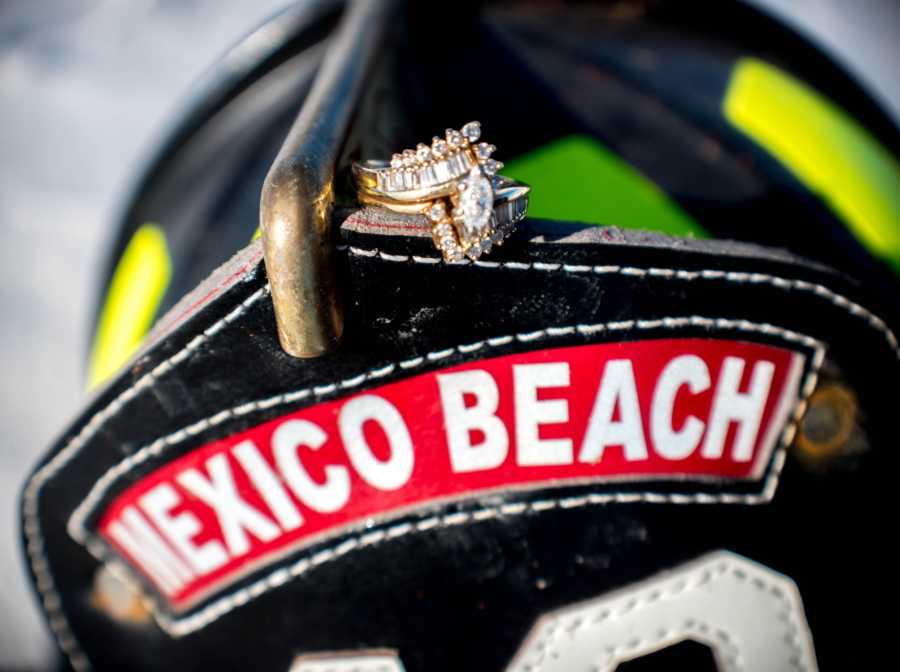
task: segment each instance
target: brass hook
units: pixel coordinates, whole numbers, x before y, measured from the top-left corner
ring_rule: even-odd
[[[265,179],[261,196],[260,221],[266,268],[271,290],[280,343],[289,355],[306,358],[320,356],[336,348],[343,330],[343,316],[332,260],[331,212],[334,201],[333,184],[336,161],[354,109],[359,99],[365,77],[375,57],[395,2],[391,0],[354,0],[342,17],[308,96]]]

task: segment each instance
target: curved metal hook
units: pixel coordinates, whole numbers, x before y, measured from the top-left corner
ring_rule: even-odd
[[[288,354],[297,357],[317,357],[335,348],[343,331],[342,309],[332,262],[331,217],[335,164],[366,75],[373,60],[395,4],[394,0],[355,0],[347,10],[336,31],[310,92],[266,178],[261,194],[260,223],[266,264],[281,345]]]

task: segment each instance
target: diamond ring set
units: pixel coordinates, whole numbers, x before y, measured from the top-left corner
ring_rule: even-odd
[[[464,125],[460,130],[448,129],[444,138],[435,137],[430,145],[420,144],[415,148],[394,154],[390,161],[369,161],[353,164],[360,203],[380,206],[397,212],[425,214],[430,221],[435,245],[446,261],[459,261],[467,257],[473,260],[490,251],[494,244],[501,244],[527,212],[529,187],[498,174],[503,164],[491,157],[496,148],[487,142],[480,142],[481,130],[479,122],[473,121]]]

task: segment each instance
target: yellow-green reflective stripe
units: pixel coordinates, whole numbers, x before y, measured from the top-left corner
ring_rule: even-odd
[[[136,350],[151,326],[171,277],[171,264],[164,233],[157,225],[145,224],[138,229],[129,242],[113,274],[101,313],[93,347],[89,371],[89,385],[93,387],[107,380],[123,365]]]
[[[558,139],[508,161],[503,173],[533,187],[529,197],[529,215],[533,217],[615,225],[620,227],[660,231],[671,235],[702,238],[708,236],[707,231],[655,184],[593,138],[585,135],[573,135]]]
[[[819,194],[856,237],[873,255],[882,259],[900,273],[900,164],[895,157],[853,119],[817,92],[775,66],[753,58],[739,60],[733,71],[723,104],[723,113],[728,120],[772,155],[812,191]]]

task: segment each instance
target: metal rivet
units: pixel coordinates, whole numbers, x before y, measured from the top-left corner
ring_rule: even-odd
[[[844,386],[834,383],[830,383],[818,389],[810,396],[807,409],[799,424],[797,438],[795,444],[797,448],[804,456],[817,460],[829,459],[844,453],[849,440],[857,423],[858,407],[855,395]]]
[[[144,603],[144,596],[137,586],[123,578],[108,565],[104,564],[97,571],[94,578],[91,600],[93,606],[103,611],[117,621],[134,624],[142,624],[148,622],[150,618],[150,614]]]

